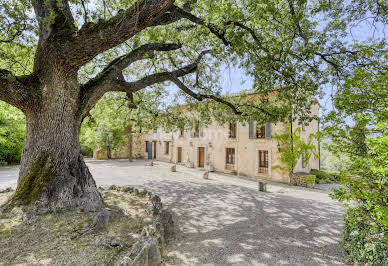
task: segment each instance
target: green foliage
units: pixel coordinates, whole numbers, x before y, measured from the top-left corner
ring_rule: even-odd
[[[355,264],[383,265],[387,263],[386,259],[388,240],[388,115],[388,67],[372,66],[373,72],[367,72],[362,69],[357,70],[352,77],[347,80],[342,89],[336,94],[334,103],[336,108],[326,119],[325,133],[329,136],[333,142],[329,148],[333,153],[344,154],[349,158],[348,163],[340,174],[347,177],[340,180],[343,187],[336,189],[332,195],[333,198],[345,203],[348,209],[345,219],[344,240],[344,246]]]
[[[340,176],[337,174],[329,173],[323,170],[313,169],[312,170],[311,168],[310,173],[316,176],[316,182],[319,183],[337,182],[339,182],[339,180]]]
[[[273,138],[277,140],[281,147],[279,160],[285,165],[283,166],[277,165],[272,167],[275,169],[280,169],[288,172],[289,173],[293,173],[294,168],[302,154],[305,154],[305,162],[307,165],[312,155],[316,158],[319,156],[316,152],[316,147],[313,143],[314,134],[309,136],[307,142],[304,141],[301,136],[301,128],[298,128],[291,133],[289,127],[286,133],[275,135]]]
[[[86,117],[82,125],[80,137],[81,150],[85,155],[92,156],[95,149],[100,148],[107,150],[110,149],[115,149],[128,142],[128,134],[143,132],[144,133],[152,129],[163,127],[167,130],[174,130],[180,125],[184,126],[185,123],[177,112],[167,112],[163,110],[164,106],[161,100],[164,95],[161,91],[156,90],[139,92],[134,95],[133,103],[128,99],[125,93],[106,93],[103,97],[90,112],[90,116]],[[128,131],[130,126],[131,132]]]
[[[372,225],[368,221],[370,217],[365,216],[366,210],[360,207],[351,207],[344,216],[345,224],[343,234],[342,244],[353,260],[354,265],[374,265],[378,266],[383,265],[388,265],[388,240],[386,237],[387,232],[379,228]]]
[[[9,105],[4,102],[0,101],[0,165],[3,163],[8,163],[10,164],[19,162],[21,158],[21,154],[24,143],[25,135],[25,118],[23,113],[14,107]]]

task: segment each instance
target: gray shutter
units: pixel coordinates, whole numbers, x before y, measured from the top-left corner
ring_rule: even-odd
[[[203,130],[200,130],[199,133],[199,137],[203,137]]]
[[[190,137],[193,138],[193,131],[191,129],[190,133]]]
[[[250,121],[249,124],[249,138],[252,139],[254,138],[254,132],[255,130],[254,121]]]
[[[266,124],[265,127],[265,135],[266,139],[270,139],[271,137],[271,124]]]

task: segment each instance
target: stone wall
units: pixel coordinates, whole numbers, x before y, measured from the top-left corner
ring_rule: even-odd
[[[313,175],[292,174],[291,174],[290,177],[290,184],[297,186],[301,186],[309,188],[314,188],[315,184],[315,178],[317,178]]]
[[[132,158],[144,158],[145,150],[145,144],[144,135],[142,134],[133,134],[132,153]],[[118,148],[119,149],[111,150],[111,158],[114,159],[119,159],[128,158],[128,143],[125,143]],[[105,149],[98,149],[93,152],[93,158],[99,160],[104,160],[108,159],[107,150]]]

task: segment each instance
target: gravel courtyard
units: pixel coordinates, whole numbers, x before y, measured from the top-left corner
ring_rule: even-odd
[[[308,189],[279,184],[268,184],[268,193],[258,192],[256,182],[221,174],[211,173],[209,181],[201,179],[203,171],[177,166],[177,173],[170,172],[171,164],[156,161],[153,167],[147,166],[144,160],[129,163],[125,160],[101,161],[87,160],[88,165],[98,185],[132,185],[147,189],[160,195],[166,207],[172,210],[179,230],[169,249],[166,265],[333,265],[345,265],[345,255],[338,243],[342,226],[343,209],[341,205],[330,199],[328,195],[330,186],[323,186],[316,189]],[[0,172],[0,189],[10,186],[16,186],[18,167],[1,167]]]

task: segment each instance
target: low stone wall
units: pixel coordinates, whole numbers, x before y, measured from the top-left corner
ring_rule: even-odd
[[[162,265],[162,258],[167,255],[167,243],[174,233],[174,224],[171,213],[163,207],[160,197],[146,190],[139,190],[136,188],[127,186],[121,187],[113,185],[108,190],[115,190],[125,192],[132,193],[138,196],[148,197],[151,202],[150,211],[153,217],[153,222],[142,229],[141,237],[138,241],[134,243],[129,253],[124,255],[116,265],[125,266],[143,265],[146,266]]]
[[[297,186],[301,186],[309,188],[314,188],[315,184],[315,178],[317,178],[313,175],[292,174],[291,174],[290,175],[290,184]]]

